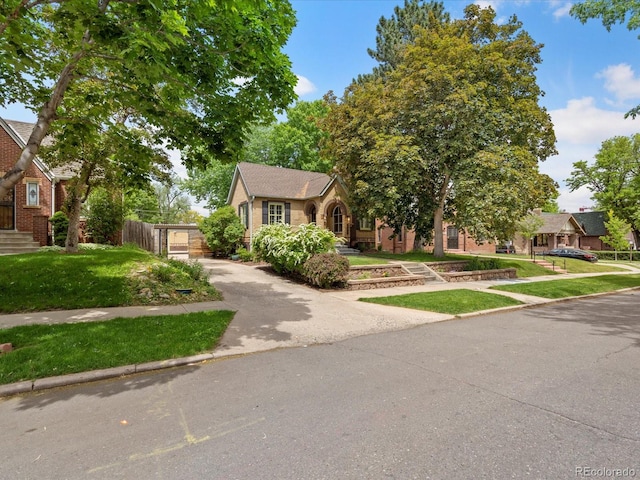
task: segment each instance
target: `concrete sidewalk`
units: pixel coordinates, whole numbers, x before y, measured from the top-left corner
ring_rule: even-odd
[[[357,336],[409,328],[420,325],[463,317],[380,305],[356,301],[360,298],[457,289],[486,290],[493,285],[574,278],[588,276],[593,274],[553,275],[529,279],[456,283],[431,283],[419,286],[355,291],[322,291],[273,275],[267,268],[204,258],[202,262],[209,273],[211,281],[223,295],[224,301],[162,306],[121,307],[0,315],[0,328],[22,325],[98,321],[121,317],[176,314],[210,310],[231,310],[237,313],[214,351],[193,357],[128,366],[0,386],[0,396],[116,377],[128,374],[200,362],[232,355],[241,355],[280,348],[295,347],[334,342]],[[553,300],[491,290],[493,294],[507,295],[524,303],[517,308],[547,303]],[[628,273],[636,273],[640,271],[631,267]],[[476,312],[470,315],[479,315],[485,312]]]

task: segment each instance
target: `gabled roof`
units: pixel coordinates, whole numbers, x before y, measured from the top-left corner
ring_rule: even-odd
[[[237,182],[242,181],[249,197],[262,197],[278,199],[298,199],[303,200],[320,196],[324,193],[336,178],[323,173],[307,171],[243,162],[237,164],[228,198],[230,202],[232,193],[237,186]]]
[[[4,128],[7,132],[16,142],[20,148],[24,148],[30,136],[35,124],[31,123],[11,120],[7,120],[0,118],[0,126]],[[51,181],[53,178],[62,179],[68,179],[75,176],[75,172],[67,166],[62,166],[54,168],[49,168],[39,157],[34,157],[34,163]],[[52,141],[51,137],[45,137],[41,145],[51,145]]]
[[[538,233],[547,234],[557,234],[561,233],[565,225],[569,222],[573,224],[578,233],[584,234],[584,231],[582,227],[570,213],[560,213],[556,214],[552,213],[544,213],[543,211],[540,215],[544,222],[542,226],[538,229]]]
[[[589,236],[604,236],[608,234],[607,230],[605,226],[605,221],[607,220],[607,216],[606,212],[596,211],[591,212],[586,212],[574,213],[573,215],[576,220],[582,227],[585,231],[585,234]]]

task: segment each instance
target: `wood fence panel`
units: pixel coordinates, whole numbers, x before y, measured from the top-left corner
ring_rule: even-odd
[[[153,224],[129,220],[126,220],[123,231],[123,243],[133,243],[137,245],[141,248],[151,252],[155,254],[154,228]]]

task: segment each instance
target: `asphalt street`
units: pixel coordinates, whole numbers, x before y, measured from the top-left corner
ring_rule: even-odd
[[[640,292],[636,291],[496,314],[453,320],[313,346],[282,349],[142,375],[0,399],[0,445],[3,478],[20,479],[66,478],[251,479],[426,479],[531,478],[535,479],[600,478],[640,476],[640,370]]]

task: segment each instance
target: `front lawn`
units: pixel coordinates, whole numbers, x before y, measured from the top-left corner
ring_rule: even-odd
[[[520,305],[521,302],[505,296],[464,289],[458,289],[433,292],[423,292],[392,296],[372,298],[359,298],[360,301],[385,305],[402,307],[454,315],[511,306]]]
[[[537,260],[543,259],[549,263],[553,262],[557,268],[566,269],[568,273],[603,273],[617,271],[626,271],[626,269],[614,266],[609,264],[593,263],[586,261],[577,259],[549,256],[536,256]]]
[[[47,377],[188,356],[206,352],[214,348],[235,313],[228,311],[206,311],[188,314],[131,318],[118,318],[107,321],[67,324],[21,326],[0,330],[0,343],[13,343],[14,351],[0,355],[0,384],[4,384]]]
[[[631,274],[627,275],[606,275],[582,278],[570,279],[563,279],[522,284],[493,286],[491,289],[506,291],[553,299],[585,295],[595,293],[609,292],[627,288],[640,287],[640,274]]]
[[[349,261],[350,265],[354,266],[371,265],[384,264],[388,264],[389,262],[387,259],[373,257],[368,255],[364,255],[346,256]]]
[[[75,255],[51,251],[17,255],[0,256],[0,312],[6,313],[151,304],[169,304],[220,299],[220,295],[209,283],[206,273],[200,264],[163,259],[136,247],[127,246],[107,249],[84,249]],[[175,289],[192,289],[192,294],[181,295]]]

